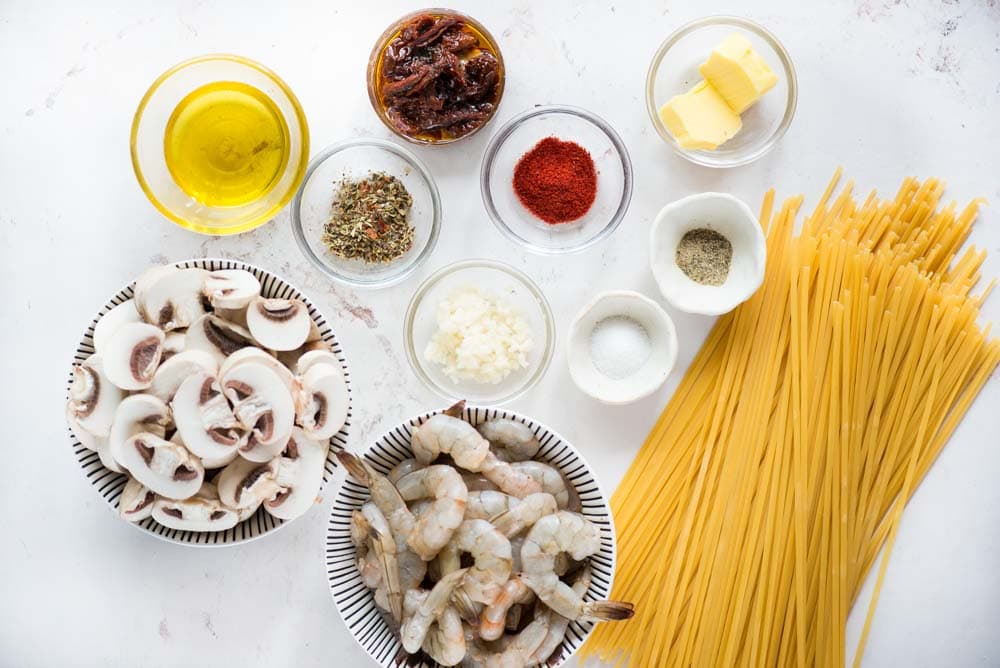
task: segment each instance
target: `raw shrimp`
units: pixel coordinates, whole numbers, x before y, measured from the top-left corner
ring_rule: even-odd
[[[491,481],[479,473],[475,473],[466,471],[460,471],[463,479],[470,493],[474,491],[499,491],[498,487]]]
[[[379,473],[364,460],[346,451],[336,453],[339,459],[349,474],[370,490],[372,500],[383,514],[391,527],[394,537],[398,540],[399,536],[406,537],[412,534],[416,523],[416,519],[397,489],[387,477]]]
[[[536,461],[513,462],[509,466],[519,474],[529,477],[539,486],[540,490],[550,494],[555,498],[560,509],[565,509],[570,505],[571,495],[564,479],[559,471],[550,465]]]
[[[556,499],[550,494],[542,492],[529,495],[510,509],[492,516],[490,520],[499,531],[509,538],[522,532],[534,525],[541,517],[555,513],[558,509]]]
[[[461,617],[453,606],[448,606],[427,633],[422,648],[437,663],[444,666],[453,666],[461,662],[466,652],[466,642]]]
[[[441,413],[430,417],[413,432],[411,443],[415,458],[421,463],[429,464],[442,454],[449,454],[458,466],[472,472],[479,471],[484,460],[490,453],[489,444],[472,425],[459,418],[464,408],[464,400]]]
[[[392,537],[396,545],[396,560],[399,572],[399,581],[404,591],[419,585],[426,573],[426,565],[419,555],[414,554],[407,545],[407,537],[412,533],[416,520],[397,490],[386,478],[361,459],[343,451],[337,455],[350,474],[363,484],[369,486],[372,500],[362,505],[362,512],[375,529]]]
[[[489,519],[496,515],[506,512],[519,503],[520,499],[498,491],[481,491],[477,492],[469,492],[464,519]]]
[[[488,668],[522,668],[534,663],[530,658],[547,637],[553,614],[548,608],[542,608],[536,611],[534,619],[518,634],[504,637],[500,643],[501,649],[492,649],[489,644],[475,642],[467,645],[468,651],[464,665]],[[468,640],[469,631],[465,631]]]
[[[497,456],[508,461],[520,461],[532,459],[537,453],[541,446],[534,432],[524,423],[514,420],[503,418],[498,418],[479,424],[478,431],[483,437],[490,442]]]
[[[457,570],[461,567],[460,562],[460,554],[456,547],[450,542],[440,550],[434,561],[439,577],[448,574]]]
[[[534,462],[521,462],[509,463],[501,460],[490,450],[478,469],[485,477],[497,485],[500,490],[518,498],[522,498],[530,494],[543,491],[542,485],[532,477],[528,471],[521,470],[518,465]]]
[[[432,465],[405,475],[397,481],[396,487],[405,501],[433,498],[431,508],[421,514],[407,540],[411,548],[425,560],[433,559],[442,548],[449,542],[454,531],[463,521],[468,494],[467,489],[459,473],[453,467],[441,465]]]
[[[563,511],[540,518],[528,533],[522,549],[522,579],[536,594],[540,600],[559,614],[572,620],[591,621],[603,620],[607,621],[627,619],[634,615],[632,603],[613,601],[600,601],[586,602],[568,585],[562,582],[554,571],[556,555],[566,552],[575,560],[581,560],[599,551],[600,539],[597,527],[581,516]]]
[[[408,474],[426,466],[415,459],[411,458],[400,462],[389,471],[388,477],[391,482],[396,483],[399,479]]]
[[[531,589],[526,586],[518,576],[513,576],[508,580],[495,600],[485,607],[480,617],[479,632],[481,637],[486,640],[496,640],[502,636],[505,629],[507,613],[511,606],[529,601],[534,595]]]
[[[495,599],[510,576],[512,559],[510,542],[486,520],[464,520],[452,536],[452,543],[459,553],[470,553],[474,560],[474,566],[468,569],[461,591],[473,601],[486,604],[490,603]]]
[[[462,582],[466,575],[468,569],[461,569],[445,576],[435,584],[430,591],[415,589],[406,592],[404,607],[405,612],[400,630],[400,635],[404,649],[411,654],[419,651],[431,625],[447,608],[453,592]]]
[[[402,612],[403,590],[400,585],[398,565],[396,559],[396,544],[390,535],[381,533],[373,526],[370,530],[372,545],[372,550],[382,566],[382,586],[379,591],[384,589],[388,608],[394,619],[398,622],[402,620]]]
[[[555,652],[562,641],[571,620],[553,613],[546,637],[530,658],[529,663],[543,663]],[[582,598],[590,587],[592,575],[589,565],[585,565],[574,581],[571,589]]]

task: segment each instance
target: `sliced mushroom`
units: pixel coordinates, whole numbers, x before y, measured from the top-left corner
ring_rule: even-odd
[[[194,454],[213,463],[221,462],[236,455],[238,447],[245,442],[246,432],[234,415],[214,375],[201,371],[196,371],[187,377],[180,385],[171,403],[175,424],[185,446]]]
[[[298,383],[295,377],[288,368],[272,355],[257,347],[245,347],[228,356],[221,364],[219,368],[219,377],[227,375],[231,369],[240,364],[250,361],[256,361],[261,363],[275,371],[291,393],[297,392]]]
[[[249,433],[246,443],[240,446],[240,456],[258,463],[268,461],[280,453],[291,434],[295,417],[295,407],[291,394],[277,373],[266,365],[256,360],[250,360],[234,366],[221,376],[222,389],[232,405],[234,415]]]
[[[205,481],[194,496],[185,500],[158,499],[153,503],[152,516],[157,522],[171,529],[193,531],[220,531],[232,528],[239,521],[238,512],[221,504],[216,486]]]
[[[161,364],[175,355],[185,351],[187,329],[178,329],[166,333],[163,348],[163,352],[161,358]]]
[[[152,325],[144,323],[129,323],[121,326],[113,333],[107,344],[106,353],[102,358],[104,371],[110,381],[120,388],[126,390],[139,390],[147,388],[151,384],[154,373],[161,360],[164,338],[163,331]]]
[[[251,302],[247,311],[248,328],[255,339],[263,346],[278,351],[293,350],[303,345],[309,336],[312,322],[304,303],[299,300],[269,299],[258,297]]]
[[[130,476],[121,494],[119,501],[119,513],[122,518],[131,522],[138,522],[151,516],[155,499],[155,493]]]
[[[254,462],[241,458],[237,458],[220,472],[215,480],[218,487],[220,498],[225,505],[236,510],[255,510],[264,501],[272,498],[282,490],[277,481],[278,467],[277,458],[263,463]]]
[[[128,323],[141,322],[141,318],[136,309],[134,300],[130,299],[115,306],[102,316],[95,325],[92,339],[95,350],[98,354],[103,353],[112,334],[121,326]]]
[[[188,327],[206,312],[202,296],[202,291],[208,271],[198,268],[187,268],[155,275],[145,281],[140,293],[137,280],[136,299],[137,310],[146,322],[156,325],[165,331]]]
[[[247,346],[257,346],[252,336],[246,329],[213,314],[207,314],[197,320],[188,328],[185,345],[185,350],[201,350],[212,354],[220,364],[226,357]]]
[[[245,309],[253,299],[260,295],[261,287],[259,280],[249,271],[234,269],[232,270],[221,270],[210,272],[205,278],[203,292],[215,309]]]
[[[341,371],[341,361],[333,352],[328,349],[316,349],[305,352],[301,355],[296,362],[295,371],[300,376],[305,374],[313,365],[321,363],[328,364]]]
[[[109,434],[110,455],[122,466],[129,467],[125,462],[125,445],[127,440],[136,434],[145,433],[161,438],[165,437],[167,426],[171,423],[170,411],[165,402],[151,395],[145,394],[137,394],[125,398],[118,406]]]
[[[181,270],[173,265],[158,265],[149,268],[139,275],[135,283],[133,293],[134,304],[136,309],[140,316],[142,316],[140,305],[145,299],[151,287],[162,278],[180,271]]]
[[[181,384],[190,376],[200,373],[204,373],[214,377],[218,372],[218,365],[216,359],[209,353],[199,350],[191,350],[180,353],[161,363],[154,374],[152,382],[146,392],[167,402],[171,401]]]
[[[125,393],[110,381],[104,371],[102,358],[95,353],[73,369],[73,378],[70,388],[70,396],[67,406],[67,414],[72,415],[76,424],[94,436],[108,436],[115,412]]]
[[[320,339],[308,341],[298,348],[290,351],[276,351],[277,359],[290,369],[296,369],[299,359],[309,352],[314,351],[331,351],[329,344]]]
[[[141,432],[125,440],[121,448],[122,457],[119,461],[135,479],[157,494],[172,499],[185,499],[194,495],[201,486],[204,476],[204,468],[200,461],[183,446],[167,440],[148,432]]]
[[[295,519],[305,513],[315,502],[323,480],[324,465],[330,443],[317,441],[310,438],[300,429],[296,428],[278,460],[277,471],[277,482],[282,489],[264,502],[265,510],[276,517],[287,520]]]
[[[329,439],[340,430],[347,420],[349,397],[347,386],[339,366],[320,362],[310,366],[300,378],[301,388],[296,397],[296,412],[299,423],[307,435],[315,439]]]
[[[97,452],[100,460],[105,467],[117,473],[121,473],[125,470],[118,464],[110,453],[109,441],[107,436],[96,436],[85,430],[76,418],[69,405],[67,407],[67,420],[73,434],[82,445],[89,450]]]

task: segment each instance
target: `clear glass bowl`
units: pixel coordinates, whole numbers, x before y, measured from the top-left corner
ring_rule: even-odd
[[[668,37],[658,49],[651,62],[646,81],[646,102],[649,116],[657,132],[678,154],[696,164],[718,168],[732,167],[747,164],[766,154],[784,134],[792,122],[797,104],[797,83],[795,70],[789,54],[775,36],[759,24],[744,18],[729,16],[712,16],[693,21],[681,27]],[[688,150],[680,146],[659,117],[659,108],[675,95],[686,92],[703,78],[697,69],[709,56],[713,48],[733,32],[743,35],[778,76],[778,83],[754,105],[742,114],[742,130],[715,150]]]
[[[512,400],[529,390],[541,379],[550,364],[555,344],[554,320],[548,302],[539,288],[527,275],[504,263],[483,259],[473,259],[454,263],[437,271],[425,280],[412,297],[404,321],[404,340],[407,357],[413,371],[430,389],[449,400],[467,399],[471,403],[498,405]],[[439,303],[452,294],[453,290],[470,285],[477,287],[506,301],[527,321],[534,338],[534,346],[528,357],[528,366],[513,372],[497,385],[465,381],[455,382],[445,375],[439,365],[426,359],[424,352],[437,327],[437,308]]]
[[[593,245],[610,236],[625,216],[631,199],[633,184],[632,164],[624,143],[618,134],[601,118],[585,110],[573,107],[553,105],[532,108],[507,122],[490,141],[483,159],[480,178],[482,197],[488,214],[498,229],[510,239],[534,252],[548,254],[575,252]],[[591,154],[598,174],[596,199],[583,218],[566,223],[549,224],[536,217],[519,200],[512,186],[514,169],[521,157],[547,136],[578,143]]]
[[[177,64],[157,78],[141,100],[132,123],[130,142],[133,167],[140,186],[151,202],[164,216],[184,228],[204,234],[227,235],[248,231],[268,222],[292,199],[305,173],[309,154],[309,135],[305,115],[297,99],[285,82],[264,66],[241,56],[220,54],[202,56]],[[177,105],[192,91],[207,84],[221,81],[239,82],[253,86],[267,95],[277,106],[287,125],[291,144],[289,160],[274,186],[261,198],[240,206],[207,206],[184,192],[173,179],[165,160],[164,141],[166,125]]]
[[[429,257],[437,241],[441,223],[441,203],[437,187],[429,170],[412,152],[389,141],[371,138],[362,138],[337,143],[323,150],[310,163],[304,180],[294,199],[291,212],[293,234],[302,252],[315,267],[332,279],[356,287],[384,287],[401,281]],[[327,249],[322,240],[324,226],[330,220],[332,205],[340,183],[344,178],[359,179],[378,171],[394,175],[402,181],[413,200],[408,220],[415,229],[413,245],[408,252],[388,263],[376,264],[339,257]]]
[[[455,10],[440,8],[427,8],[408,13],[394,22],[380,35],[369,57],[366,74],[368,96],[374,111],[383,124],[396,135],[412,143],[427,145],[441,145],[463,140],[474,135],[491,122],[503,98],[506,72],[503,57],[496,39],[481,23],[469,16]],[[463,22],[486,43],[498,61],[498,91],[492,112],[481,124],[466,134],[458,137],[440,138],[431,138],[407,135],[399,130],[390,122],[378,91],[378,78],[384,52],[391,41],[397,37],[404,24],[417,16],[427,14],[437,17],[454,16]]]

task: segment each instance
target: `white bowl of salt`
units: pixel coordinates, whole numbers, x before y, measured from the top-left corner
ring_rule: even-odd
[[[636,292],[628,291],[611,291],[598,294],[580,313],[572,324],[569,334],[567,359],[571,378],[582,392],[602,402],[615,405],[627,404],[647,396],[660,387],[669,375],[675,363],[678,347],[675,326],[668,314],[654,301]]]

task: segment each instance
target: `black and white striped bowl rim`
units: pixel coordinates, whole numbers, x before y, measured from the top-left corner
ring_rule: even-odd
[[[301,299],[306,305],[309,313],[320,332],[322,339],[327,342],[340,361],[350,396],[350,377],[343,351],[327,320],[313,303],[295,287],[283,279],[263,269],[240,261],[225,259],[193,259],[174,263],[179,268],[203,268],[211,271],[227,269],[244,269],[257,277],[261,284],[263,296],[271,298]],[[132,524],[142,531],[169,542],[197,546],[224,546],[245,543],[276,531],[287,522],[271,515],[261,508],[250,518],[225,531],[211,532],[182,531],[165,527],[151,518]],[[117,515],[120,497],[127,480],[125,475],[113,472],[102,465],[97,453],[84,448],[67,426],[71,446],[84,474],[96,490]],[[133,297],[134,281],[112,297],[89,325],[75,352],[74,364],[81,362],[94,353],[92,336],[97,321],[113,307]],[[325,465],[323,484],[327,483],[339,466],[335,453],[346,447],[352,412],[349,404],[347,424],[331,439],[331,447]],[[70,370],[67,386],[67,399],[72,377]]]
[[[373,592],[364,585],[355,565],[355,549],[350,540],[349,527],[352,512],[369,499],[368,489],[349,478],[344,479],[336,494],[328,524],[326,544],[326,559],[328,583],[338,611],[351,634],[377,664],[386,668],[405,666],[431,668],[438,664],[417,661],[406,655],[396,635],[375,603]],[[611,591],[616,557],[614,525],[606,497],[590,466],[579,452],[563,438],[540,423],[508,410],[485,407],[467,407],[462,418],[475,425],[493,418],[509,418],[522,422],[534,431],[542,446],[535,459],[548,463],[559,469],[579,494],[583,514],[600,529],[601,550],[590,558],[593,575],[592,583],[585,596],[587,601],[608,599]],[[386,473],[397,463],[412,456],[410,437],[414,429],[439,410],[411,419],[381,436],[363,455],[377,470]],[[574,622],[568,626],[565,638],[548,665],[552,667],[562,665],[575,653],[592,631],[594,624]]]

